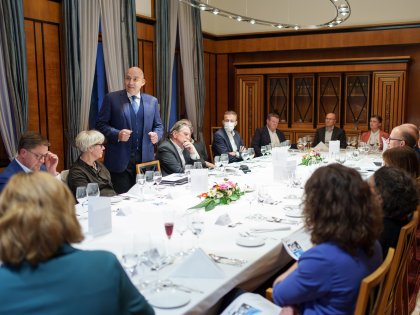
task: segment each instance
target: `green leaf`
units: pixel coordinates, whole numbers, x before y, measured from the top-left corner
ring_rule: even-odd
[[[217,204],[214,202],[209,202],[205,207],[205,211],[209,211],[215,208]]]
[[[212,202],[212,199],[208,198],[207,200],[207,198],[198,204],[194,206],[189,208],[190,209],[197,209],[205,207],[211,202]]]
[[[239,199],[239,196],[235,194],[234,194],[229,198],[233,201],[235,201]]]

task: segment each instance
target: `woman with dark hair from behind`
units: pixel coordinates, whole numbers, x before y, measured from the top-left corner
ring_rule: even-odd
[[[133,285],[115,256],[106,251],[85,251],[76,249],[69,244],[81,242],[83,238],[81,228],[75,214],[73,196],[68,188],[61,182],[46,172],[34,172],[30,173],[20,173],[12,177],[0,196],[0,261],[3,263],[0,268],[0,314],[38,314],[47,315],[60,314],[64,315],[83,314],[95,315],[138,314],[150,315],[155,313],[153,309]]]
[[[384,256],[388,251],[389,247],[395,248],[397,244],[401,227],[407,224],[411,219],[411,215],[416,209],[419,199],[417,185],[414,179],[406,172],[395,167],[388,167],[384,166],[377,170],[371,178],[370,182],[376,192],[380,196],[384,217],[384,228],[379,240],[382,246],[382,251]]]
[[[363,180],[357,171],[338,164],[332,164],[317,169],[305,184],[304,207],[305,227],[310,233],[314,247],[305,252],[298,261],[290,269],[275,280],[273,290],[273,296],[275,303],[283,307],[285,312],[297,307],[299,314],[353,314],[361,280],[375,270],[382,263],[382,255],[380,246],[377,241],[382,229],[382,217],[379,202],[367,183]]]
[[[385,166],[389,166],[396,167],[402,169],[410,174],[414,178],[418,180],[420,174],[419,161],[416,152],[411,148],[407,146],[401,146],[388,149],[383,153],[383,159]]]

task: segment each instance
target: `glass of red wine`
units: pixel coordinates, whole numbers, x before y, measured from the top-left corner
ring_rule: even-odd
[[[163,220],[165,233],[167,237],[168,241],[167,246],[167,251],[168,255],[170,254],[169,245],[169,243],[173,234],[174,228],[175,218],[175,214],[174,210],[165,209],[163,213]]]

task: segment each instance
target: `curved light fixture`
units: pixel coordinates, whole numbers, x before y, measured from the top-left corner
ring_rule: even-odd
[[[350,5],[348,0],[329,0],[332,4],[336,10],[336,14],[334,18],[324,23],[311,25],[289,24],[291,23],[274,22],[263,20],[241,15],[218,8],[203,2],[199,0],[178,0],[181,2],[191,6],[205,12],[213,13],[215,15],[223,16],[223,17],[235,20],[239,22],[243,22],[252,24],[256,24],[273,27],[281,29],[290,29],[294,30],[307,29],[315,29],[329,27],[334,27],[346,21],[350,17],[351,11]]]

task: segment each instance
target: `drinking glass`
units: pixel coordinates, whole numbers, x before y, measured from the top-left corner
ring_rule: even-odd
[[[86,188],[87,190],[86,186],[80,186],[76,188],[76,198],[79,204],[83,207],[87,200],[87,195]]]
[[[154,183],[154,171],[146,171],[145,174],[145,181],[146,185],[148,188],[148,189],[150,193],[151,188]]]
[[[99,187],[97,183],[88,183],[87,187],[86,188],[87,197],[88,199],[93,197],[97,197],[101,194],[100,193]]]
[[[303,139],[301,138],[299,138],[297,143],[297,147],[299,151],[303,152],[305,148],[305,143]]]
[[[223,162],[221,160],[220,156],[215,156],[214,161],[216,168],[216,169],[220,169],[221,165],[222,167]]]
[[[337,154],[336,153],[335,158],[336,162],[340,164],[344,164],[346,160],[346,154],[342,152],[341,152]]]
[[[204,228],[204,221],[203,216],[197,213],[195,213],[191,215],[191,218],[189,227],[192,233],[197,236],[197,242],[196,246],[198,249],[199,245],[199,240],[200,236],[203,232]]]
[[[247,161],[249,158],[249,156],[248,151],[244,150],[246,151],[241,152],[241,156],[243,161]]]
[[[162,173],[159,171],[155,171],[153,176],[153,180],[157,187],[156,186],[157,190],[159,187],[159,185],[162,180]]]
[[[255,156],[255,152],[254,148],[248,148],[248,151],[249,159],[253,159]]]
[[[266,146],[266,154],[269,155],[271,154],[272,146],[273,145],[269,144],[267,145]]]
[[[172,236],[174,227],[174,211],[170,210],[165,210],[164,213],[164,227],[167,238],[170,240]]]
[[[142,198],[144,194],[144,186],[145,182],[146,178],[145,180],[145,175],[143,174],[137,174],[136,177],[136,182],[140,189],[140,193]]]
[[[190,185],[191,181],[191,170],[193,167],[194,166],[190,164],[186,164],[188,165],[185,165],[184,170],[185,175],[187,176],[188,182]]]
[[[134,235],[129,235],[126,240],[126,241],[123,245],[122,259],[121,263],[124,268],[129,276],[132,277],[136,275],[136,269],[139,259],[135,246],[135,239]]]
[[[196,169],[202,169],[203,167],[201,162],[194,162],[193,168]]]
[[[266,154],[267,149],[265,145],[263,146],[261,146],[261,152],[262,156],[265,156]]]
[[[222,170],[223,171],[224,171],[224,167],[228,165],[229,163],[229,158],[228,154],[221,154],[220,159]]]
[[[180,214],[182,215],[177,216],[175,220],[175,228],[176,232],[180,235],[181,239],[180,248],[182,249],[176,254],[183,257],[186,253],[184,250],[183,245],[183,241],[182,243],[184,233],[186,232],[188,228],[188,224],[186,216],[184,214]]]

